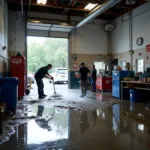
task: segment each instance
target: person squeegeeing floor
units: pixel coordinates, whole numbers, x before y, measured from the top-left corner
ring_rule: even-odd
[[[87,67],[86,68],[84,63],[83,63],[81,63],[81,67],[79,71],[81,82],[81,90],[82,94],[81,97],[82,97],[86,96],[87,88],[88,72],[89,74],[90,72],[90,71]]]
[[[40,68],[35,74],[35,79],[37,84],[39,97],[41,99],[46,97],[47,95],[44,94],[44,84],[42,79],[45,77],[50,78],[48,79],[54,80],[54,78],[48,73],[48,69],[49,71],[52,67],[52,65],[51,64],[47,64],[49,65]]]

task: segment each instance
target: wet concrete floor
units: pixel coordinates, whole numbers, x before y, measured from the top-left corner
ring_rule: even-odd
[[[48,100],[50,96],[44,100],[33,104],[29,103],[29,104],[22,102],[20,103],[27,104],[28,109],[27,116],[35,115],[39,118],[32,119],[20,125],[14,127],[15,131],[8,141],[0,145],[0,150],[65,150],[150,150],[150,110],[145,109],[145,103],[131,103],[128,101],[123,101],[119,102],[111,98],[111,93],[97,93],[97,94],[89,92],[86,98],[79,98],[80,92],[79,90],[68,90],[67,94],[58,90],[58,92],[62,92],[62,99],[54,99]],[[31,94],[26,100],[30,101],[36,96]]]

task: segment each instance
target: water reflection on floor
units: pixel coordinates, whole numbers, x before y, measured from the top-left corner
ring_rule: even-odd
[[[40,149],[61,150],[109,150],[146,150],[150,149],[150,124],[149,120],[150,116],[150,111],[145,109],[143,104],[136,104],[127,102],[123,102],[123,103],[110,106],[104,109],[100,109],[85,111],[70,110],[66,109],[56,108],[49,108],[49,107],[36,104],[32,105],[32,114],[41,117],[35,120],[32,120],[15,128],[16,132],[15,134],[11,136],[10,140],[2,145],[0,145],[0,150],[11,150],[9,149],[18,150],[42,150]]]

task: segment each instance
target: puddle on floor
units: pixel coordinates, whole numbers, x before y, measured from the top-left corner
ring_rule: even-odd
[[[98,108],[91,110],[80,110],[80,111],[55,107],[49,107],[48,105],[44,105],[36,104],[28,106],[28,110],[33,110],[28,112],[28,116],[34,115],[38,117],[37,119],[33,119],[21,125],[15,126],[15,133],[12,129],[11,133],[13,134],[8,141],[0,145],[0,150],[8,150],[12,149],[17,150],[39,150],[43,149],[54,150],[100,150],[100,149],[105,150],[150,150],[150,127],[148,123],[150,115],[150,111],[146,110],[145,109],[143,104],[138,104],[126,102],[123,102],[118,104],[114,104],[105,108]]]

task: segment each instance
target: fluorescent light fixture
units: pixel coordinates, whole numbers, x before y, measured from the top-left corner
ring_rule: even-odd
[[[46,4],[47,2],[47,0],[42,0],[42,4]]]
[[[37,3],[40,4],[46,4],[47,2],[47,0],[37,0]]]
[[[67,26],[69,24],[65,23],[61,23],[61,25]]]
[[[40,23],[40,21],[36,20],[34,20],[30,22],[34,23]]]
[[[37,3],[40,4],[42,3],[42,0],[37,0]]]
[[[97,3],[95,4],[90,3],[86,5],[84,9],[88,10],[92,10],[94,8],[98,5]]]

